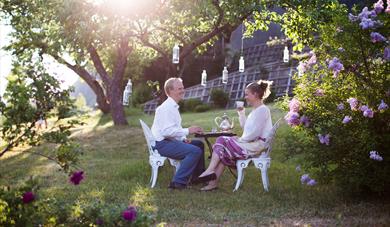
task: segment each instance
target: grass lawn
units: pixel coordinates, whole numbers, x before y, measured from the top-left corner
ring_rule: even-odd
[[[235,180],[227,170],[223,175],[218,190],[210,192],[199,192],[200,186],[181,191],[169,191],[167,187],[173,175],[173,168],[166,162],[164,167],[160,169],[157,184],[154,189],[149,189],[150,170],[144,137],[137,119],[142,119],[151,127],[153,116],[145,115],[133,108],[127,112],[130,126],[122,127],[114,127],[109,117],[94,113],[86,120],[87,124],[74,130],[73,136],[84,149],[84,154],[81,158],[80,164],[85,172],[85,180],[78,186],[71,185],[64,173],[57,171],[58,167],[43,158],[25,153],[21,153],[22,149],[9,153],[0,160],[0,185],[17,185],[32,175],[40,177],[42,185],[39,196],[51,195],[69,203],[82,202],[89,203],[101,201],[107,204],[132,204],[138,206],[155,217],[158,223],[165,222],[171,225],[189,225],[194,226],[211,224],[232,226],[239,225],[255,226],[262,225],[301,225],[310,224],[316,226],[352,225],[373,226],[390,225],[390,204],[388,200],[378,199],[347,198],[333,186],[319,184],[313,187],[300,185],[300,176],[304,173],[294,170],[298,163],[293,160],[285,161],[281,154],[284,137],[292,131],[286,124],[282,124],[278,131],[273,149],[271,166],[269,170],[270,192],[264,192],[259,171],[252,166],[246,168],[244,182],[238,192],[232,192]],[[196,124],[209,131],[214,125],[214,118],[226,112],[231,116],[236,116],[235,110],[214,110],[204,113],[186,113],[182,114],[184,126]],[[285,114],[279,110],[272,107],[273,122]],[[237,120],[236,133],[241,134]]]

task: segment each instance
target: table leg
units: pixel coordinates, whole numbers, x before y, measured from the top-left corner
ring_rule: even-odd
[[[212,154],[213,150],[212,152],[212,146],[207,137],[204,138],[208,146],[210,155],[209,155],[208,159],[211,159]]]

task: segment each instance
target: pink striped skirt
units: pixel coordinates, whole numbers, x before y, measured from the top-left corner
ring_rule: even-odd
[[[238,145],[237,145],[236,141],[236,137],[233,137],[221,136],[216,139],[216,143],[213,146],[213,152],[215,152],[219,157],[222,163],[227,166],[235,168],[236,166],[236,161],[239,160],[247,159],[250,155]]]

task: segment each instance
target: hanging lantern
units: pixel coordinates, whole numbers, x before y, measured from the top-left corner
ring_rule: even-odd
[[[228,80],[228,71],[226,66],[225,65],[222,73],[222,83],[226,84]]]
[[[207,80],[207,74],[206,70],[203,70],[202,74],[201,75],[201,84],[202,86],[206,86]]]
[[[245,68],[244,58],[242,55],[239,60],[239,72],[244,72]]]
[[[127,84],[123,93],[123,104],[124,106],[128,106],[129,105],[130,97],[132,94],[132,84],[131,79],[129,79]]]
[[[289,51],[287,46],[286,45],[284,49],[283,62],[287,63],[288,61],[289,63]]]
[[[173,48],[173,52],[172,59],[173,64],[178,64],[179,62],[179,54],[180,50],[178,44],[175,44]]]

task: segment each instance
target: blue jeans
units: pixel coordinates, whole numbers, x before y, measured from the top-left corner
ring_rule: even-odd
[[[182,142],[183,141],[169,140],[166,139],[161,141],[156,141],[156,145],[155,147],[161,155],[172,159],[181,160],[180,167],[173,178],[173,182],[182,184],[186,185],[191,177],[193,179],[197,177],[205,170],[204,153],[204,145],[202,141],[196,140],[192,140],[190,144]]]

